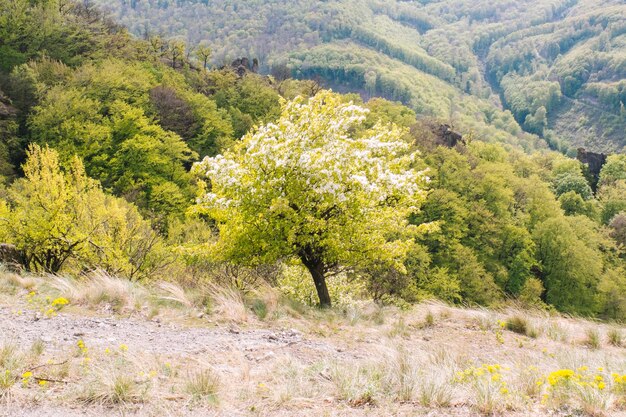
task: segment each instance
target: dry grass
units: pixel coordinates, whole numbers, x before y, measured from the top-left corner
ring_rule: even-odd
[[[206,401],[215,405],[218,401],[218,393],[220,385],[220,377],[213,369],[201,369],[201,370],[189,373],[186,378],[185,387],[185,391],[192,396],[192,399],[196,401]]]
[[[193,308],[194,304],[184,289],[179,285],[175,283],[169,282],[158,282],[157,287],[162,293],[158,298],[165,301],[172,302],[180,306],[188,308]]]
[[[600,349],[602,345],[601,335],[597,328],[588,328],[585,333],[586,337],[583,344],[591,349]]]
[[[611,328],[608,332],[607,335],[609,344],[616,347],[622,347],[623,345],[623,337],[622,333],[619,329],[615,328]]]
[[[68,316],[84,310],[116,305],[117,311],[140,311],[148,317],[152,309],[160,309],[160,320],[183,323],[178,340],[165,358],[145,350],[153,343],[160,343],[158,332],[146,346],[129,346],[128,351],[106,346],[87,346],[87,352],[77,351],[75,340],[55,347],[36,338],[23,345],[5,344],[0,350],[0,400],[10,398],[13,405],[27,404],[37,397],[43,406],[106,407],[118,413],[128,409],[140,415],[182,415],[171,410],[201,410],[198,415],[302,415],[431,415],[436,416],[457,415],[548,416],[570,409],[572,415],[621,417],[626,398],[612,388],[610,373],[626,374],[624,352],[613,333],[621,335],[624,328],[517,309],[492,310],[455,308],[431,301],[406,311],[364,303],[358,308],[323,311],[304,308],[297,310],[274,289],[265,286],[244,295],[241,291],[211,285],[191,289],[172,283],[151,286],[126,282],[100,273],[80,281],[55,277],[21,279],[0,277],[0,284],[14,287],[17,294],[6,300],[23,302],[28,290],[36,288],[42,298],[48,290],[52,296],[65,296],[72,301]],[[576,370],[586,366],[593,375],[602,374],[607,385],[605,389],[572,385],[561,397],[547,395],[546,375],[560,369]],[[221,341],[214,346],[196,345],[194,337],[185,335],[185,324],[193,324],[195,330],[228,334],[228,343]],[[457,374],[481,366],[494,363],[502,367],[497,381],[482,376],[458,382]],[[302,337],[281,339],[253,336],[265,331],[277,334],[294,327]],[[591,349],[580,342],[607,334],[603,349]],[[32,367],[44,365],[25,385],[21,376]],[[39,386],[35,376],[64,382]],[[200,322],[190,311],[209,314]],[[234,332],[220,328],[237,324]],[[63,364],[49,367],[48,362]],[[502,342],[495,339],[500,331]]]
[[[113,370],[101,370],[96,373],[94,378],[87,382],[75,399],[85,404],[90,405],[110,406],[123,405],[144,402],[147,398],[147,386],[143,383],[136,381],[132,376]]]
[[[222,320],[237,323],[245,323],[249,321],[250,315],[248,310],[244,302],[243,296],[241,292],[233,288],[227,287],[222,287],[212,284],[208,284],[207,289],[213,303],[211,312]]]
[[[147,304],[148,292],[144,287],[129,280],[113,277],[102,271],[97,271],[90,274],[82,281],[78,281],[72,278],[62,277],[56,276],[50,277],[46,283],[58,291],[58,294],[69,299],[72,303],[92,306],[105,306],[116,312],[120,312],[124,310],[137,310],[141,309],[143,305]]]

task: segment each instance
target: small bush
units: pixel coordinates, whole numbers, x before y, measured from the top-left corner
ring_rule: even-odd
[[[506,329],[513,332],[520,334],[527,335],[529,328],[527,320],[523,317],[519,316],[514,316],[507,319],[506,324]]]

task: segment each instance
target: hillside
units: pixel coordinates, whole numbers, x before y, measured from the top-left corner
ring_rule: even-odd
[[[267,31],[283,35],[263,39],[267,55],[219,65],[220,46],[200,43],[191,50],[180,38],[137,37],[90,3],[70,0],[0,0],[0,416],[198,415],[251,416],[406,416],[621,417],[626,413],[626,366],[624,352],[626,312],[626,154],[581,153],[582,161],[546,148],[544,139],[522,130],[511,111],[499,109],[501,97],[517,112],[529,111],[522,124],[565,152],[566,148],[546,125],[607,143],[601,134],[614,119],[605,115],[607,93],[601,83],[620,85],[614,77],[615,36],[593,57],[611,61],[578,87],[563,62],[564,84],[543,76],[548,65],[538,57],[514,58],[523,45],[502,47],[508,54],[495,56],[489,46],[470,50],[458,17],[471,12],[467,25],[506,20],[512,35],[495,42],[515,42],[515,33],[586,11],[588,3],[528,11],[513,0],[504,8],[463,8],[463,3],[302,2],[286,3],[159,3],[158,13],[197,10],[196,24],[209,6],[227,27],[242,27],[223,40],[236,56],[255,54],[238,49],[238,37],[259,48],[251,39]],[[580,109],[606,122],[590,131]],[[586,29],[616,28],[608,15]],[[493,73],[500,60],[509,60],[516,69]],[[622,12],[606,3],[587,11]],[[147,4],[131,1],[126,7],[140,9]],[[247,29],[238,14],[257,27]],[[524,74],[526,62],[537,74]],[[456,32],[435,28],[460,26]]]
[[[626,398],[626,365],[620,340],[626,328],[514,309],[495,311],[455,308],[438,303],[422,303],[405,312],[367,302],[325,312],[284,304],[270,288],[241,299],[233,293],[211,291],[207,294],[190,292],[171,284],[147,287],[100,275],[81,283],[66,279],[21,278],[0,272],[0,416],[171,416],[460,416],[495,415],[518,417],[568,416],[572,410],[585,410],[575,415],[623,417]],[[198,302],[205,295],[214,300],[209,311]],[[47,305],[62,298],[69,302],[46,311]],[[260,299],[268,304],[265,312],[255,307]]]
[[[626,100],[626,6],[619,0],[508,0],[495,6],[489,1],[448,0],[444,1],[395,1],[355,0],[316,2],[294,1],[238,1],[100,0],[99,4],[112,11],[115,18],[139,36],[179,37],[193,47],[199,44],[211,46],[213,63],[219,65],[241,56],[258,57],[263,71],[282,75],[284,64],[295,77],[322,78],[329,86],[359,92],[365,97],[376,95],[403,101],[421,114],[446,118],[465,133],[473,132],[481,138],[520,145],[529,150],[538,146],[532,136],[519,134],[519,125],[526,131],[544,136],[553,148],[573,154],[579,145],[593,151],[619,152],[625,149],[626,114],[623,107]],[[518,123],[513,122],[502,109],[510,110]]]

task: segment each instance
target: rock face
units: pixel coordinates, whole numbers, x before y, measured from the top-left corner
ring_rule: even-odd
[[[1,89],[0,91],[0,119],[10,118],[10,117],[14,116],[17,112],[15,108],[14,108],[10,105],[10,101],[5,95]]]
[[[10,270],[15,271],[21,271],[23,268],[25,263],[24,254],[18,249],[14,245],[1,243],[0,246],[0,263]]]
[[[599,178],[599,175],[602,168],[606,162],[607,155],[600,153],[589,152],[582,148],[578,148],[577,159],[582,163],[587,165],[589,174],[591,176],[592,188],[595,192]]]
[[[247,72],[257,73],[259,68],[259,63],[257,58],[253,59],[251,64],[249,58],[244,57],[234,60],[231,64],[231,68],[237,73],[239,77],[243,77]]]
[[[461,134],[453,130],[448,124],[442,124],[435,128],[435,133],[440,140],[442,145],[451,148],[455,147],[458,143],[466,144]]]
[[[416,140],[416,143],[426,149],[433,149],[439,146],[444,146],[450,148],[454,148],[458,145],[466,145],[466,142],[462,135],[454,130],[450,125],[440,122],[435,119],[423,119],[411,128],[411,133]]]

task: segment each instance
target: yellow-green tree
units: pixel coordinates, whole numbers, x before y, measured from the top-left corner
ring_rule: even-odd
[[[232,260],[265,262],[290,257],[298,258],[313,277],[321,306],[330,306],[331,302],[325,277],[340,266],[353,266],[366,259],[375,259],[403,270],[403,262],[420,227],[408,224],[408,215],[417,210],[425,197],[424,174],[411,168],[417,157],[401,139],[403,131],[397,127],[376,125],[356,138],[351,132],[364,122],[368,110],[346,102],[340,96],[324,90],[308,101],[300,97],[286,104],[277,123],[262,126],[247,135],[230,151],[212,158],[206,158],[195,167],[210,179],[211,189],[203,198],[202,204],[219,225],[220,237],[217,250]]]
[[[57,152],[49,148],[32,145],[28,151],[28,158],[23,167],[25,176],[12,184],[7,193],[7,201],[0,203],[0,223],[3,230],[2,238],[13,244],[24,253],[28,270],[56,273],[67,267],[76,271],[87,269],[101,268],[111,273],[136,279],[146,276],[169,261],[164,252],[161,240],[141,216],[136,208],[122,199],[105,194],[98,182],[86,176],[82,162],[76,156],[65,171],[61,167]]]

